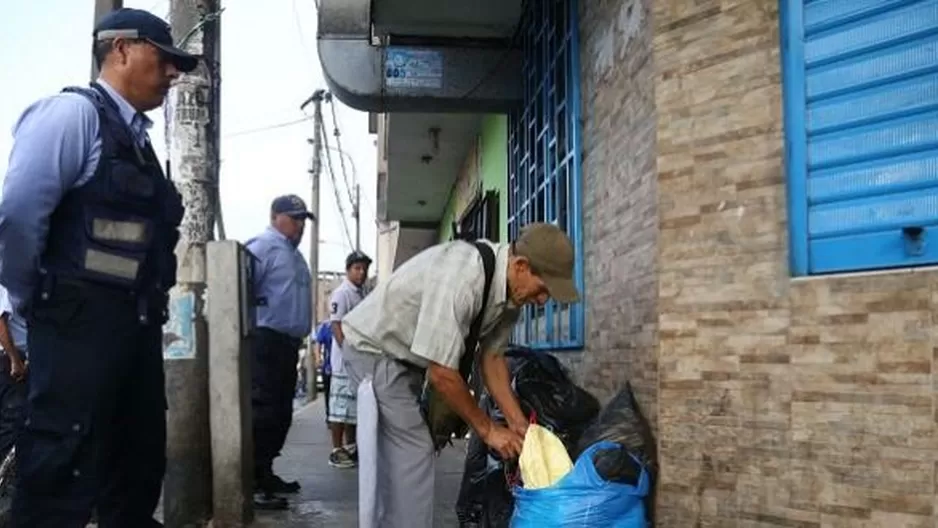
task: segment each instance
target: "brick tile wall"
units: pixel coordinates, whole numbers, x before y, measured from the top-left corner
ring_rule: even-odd
[[[938,276],[930,272],[879,274],[791,281],[788,277],[777,2],[773,0],[655,0],[653,8],[659,210],[658,423],[662,470],[658,501],[659,526],[816,527],[882,528],[935,526],[938,447],[935,404],[936,384],[932,375],[936,359]]]
[[[586,328],[586,350],[574,360],[579,379],[602,399],[611,398],[627,379],[633,383],[638,399],[653,424],[656,420],[657,364],[655,350],[657,279],[656,273],[657,213],[655,154],[654,70],[651,58],[652,28],[643,22],[649,18],[651,0],[593,0],[580,2],[580,28],[584,202]]]

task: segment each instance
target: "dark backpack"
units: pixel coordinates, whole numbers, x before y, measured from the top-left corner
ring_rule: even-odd
[[[469,427],[461,417],[447,405],[442,396],[438,394],[426,378],[420,398],[420,409],[429,428],[434,447],[438,451],[450,443],[453,437],[463,438],[469,431]],[[473,243],[479,252],[482,259],[485,276],[482,307],[472,322],[465,343],[464,353],[460,359],[459,370],[461,377],[471,386],[475,385],[477,398],[481,385],[477,382],[480,376],[476,365],[479,352],[479,341],[483,318],[487,307],[495,269],[495,253],[487,243],[477,241]]]

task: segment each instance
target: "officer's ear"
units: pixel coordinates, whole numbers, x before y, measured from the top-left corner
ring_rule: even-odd
[[[118,64],[122,65],[126,65],[129,60],[130,48],[133,43],[132,40],[121,37],[117,37],[111,41],[111,52],[114,54]]]

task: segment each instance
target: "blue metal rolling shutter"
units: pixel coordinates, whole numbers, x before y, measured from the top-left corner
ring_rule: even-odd
[[[786,0],[789,13],[784,13],[786,117],[794,272],[823,273],[931,264],[938,262],[938,0]]]

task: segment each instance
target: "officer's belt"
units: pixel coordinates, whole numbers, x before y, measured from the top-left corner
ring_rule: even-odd
[[[165,306],[166,300],[166,295],[156,291],[145,293],[116,286],[63,276],[59,276],[49,273],[42,276],[40,287],[41,299],[46,300],[52,297],[57,289],[61,287],[72,288],[84,294],[102,294],[121,302],[130,302],[135,304],[138,317],[141,323],[147,323],[153,315],[158,315],[153,309]]]
[[[294,337],[281,331],[275,330],[269,327],[259,327],[256,331],[265,333],[290,346],[293,348],[298,349],[302,345],[303,339]]]

